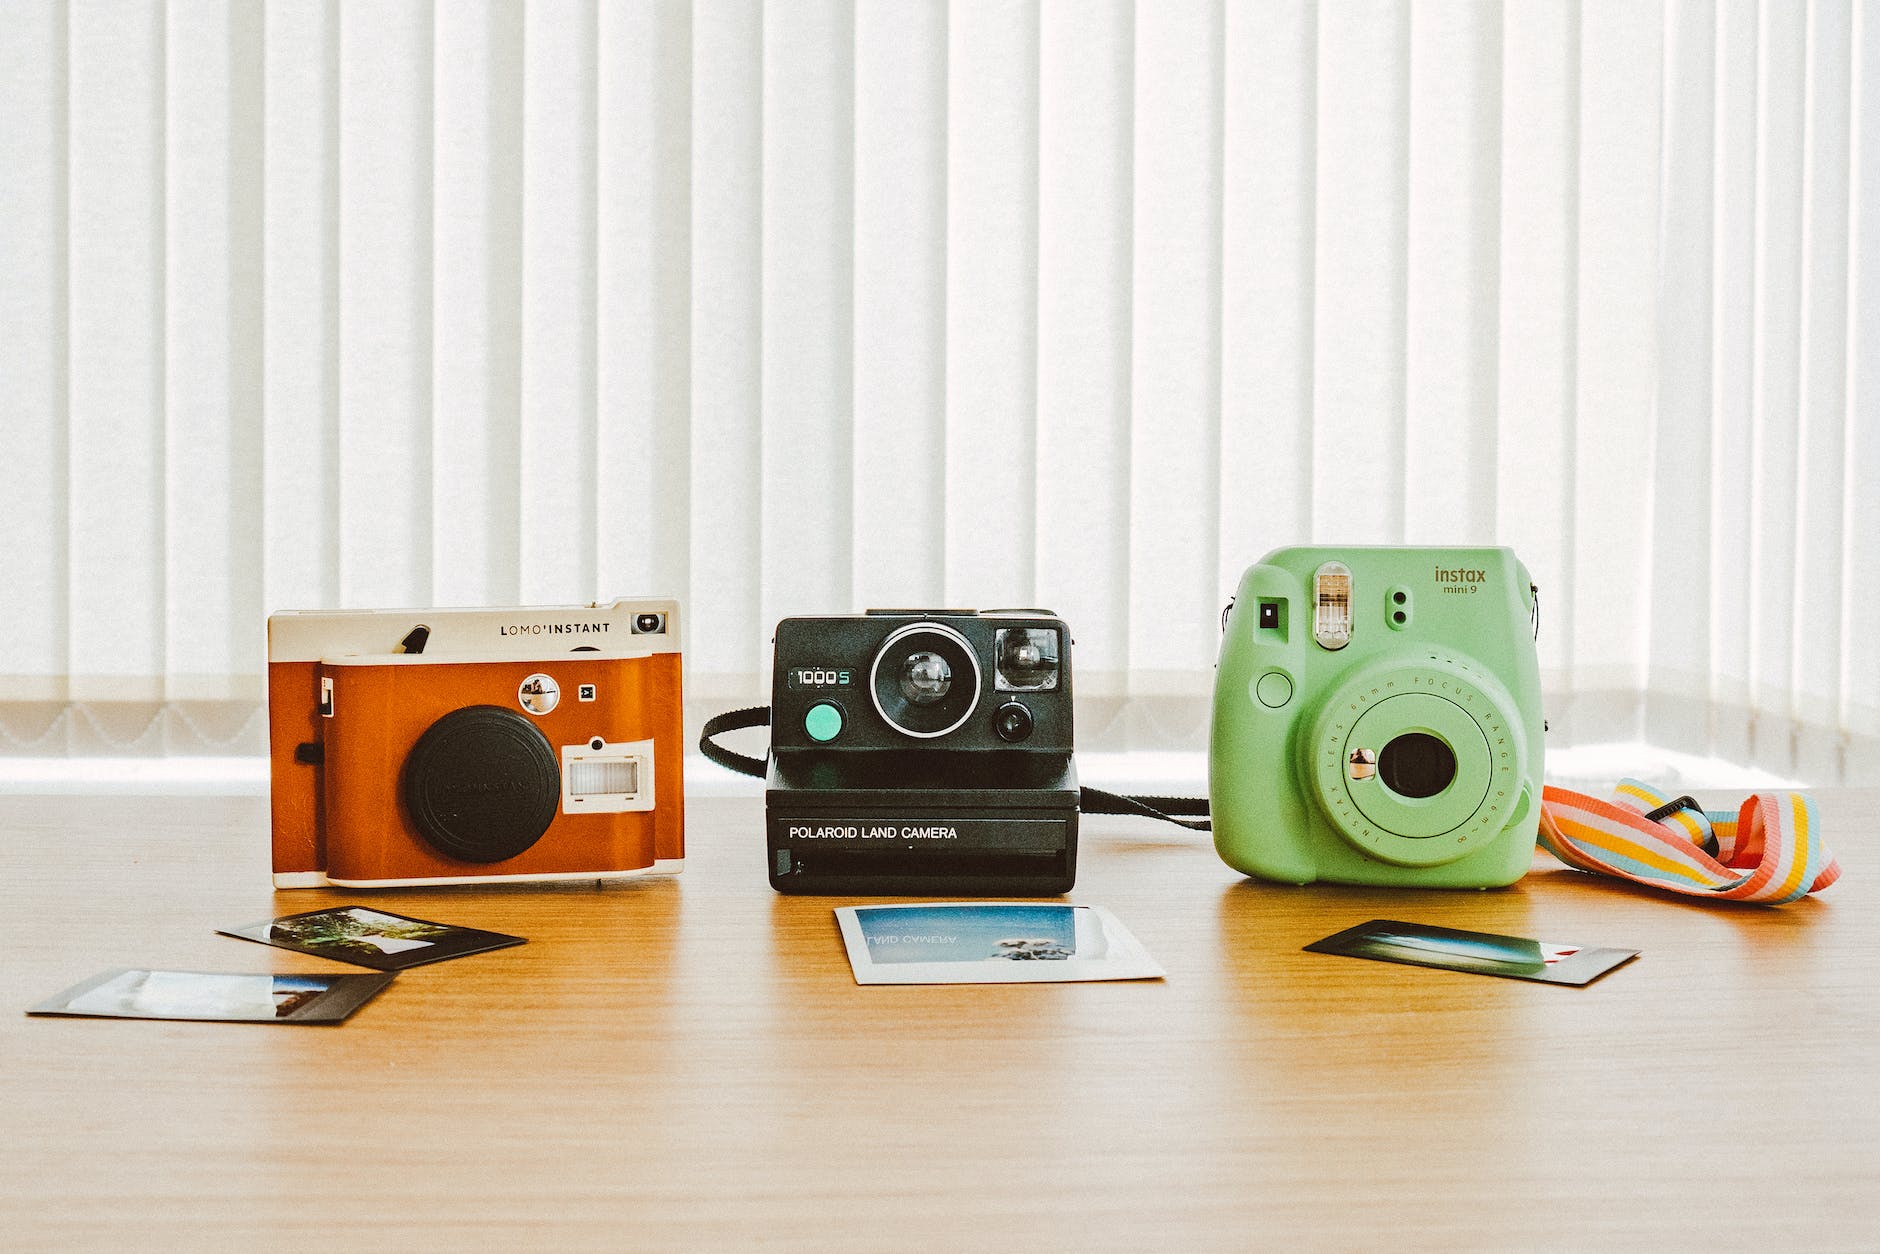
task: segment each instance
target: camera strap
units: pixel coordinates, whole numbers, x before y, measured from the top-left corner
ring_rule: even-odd
[[[1210,831],[1208,800],[1202,798],[1122,795],[1086,787],[1080,790],[1079,808],[1084,814],[1131,815],[1159,820],[1197,831]],[[702,730],[699,745],[701,752],[712,762],[734,772],[758,778],[766,777],[767,764],[764,759],[736,752],[717,743],[718,737],[728,732],[771,725],[771,708],[764,706],[731,711],[708,720]]]
[[[731,711],[708,720],[702,730],[699,745],[701,751],[709,760],[733,772],[760,778],[765,777],[767,768],[764,759],[735,752],[716,743],[716,738],[728,732],[757,727],[769,727],[771,719],[771,709],[767,705]]]
[[[1839,864],[1822,842],[1818,815],[1813,800],[1801,792],[1765,792],[1751,795],[1737,811],[1705,811],[1689,796],[1669,800],[1639,780],[1621,780],[1610,802],[1552,786],[1544,788],[1538,844],[1570,867],[1699,898],[1769,904],[1789,902],[1829,887],[1841,875]]]

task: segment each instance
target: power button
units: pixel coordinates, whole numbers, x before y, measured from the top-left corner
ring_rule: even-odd
[[[1281,671],[1271,671],[1261,676],[1256,685],[1255,691],[1258,699],[1265,706],[1275,708],[1284,706],[1292,696],[1293,686],[1289,677]]]

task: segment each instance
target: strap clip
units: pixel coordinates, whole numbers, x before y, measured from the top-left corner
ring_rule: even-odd
[[[1648,812],[1644,816],[1648,821],[1661,822],[1682,810],[1690,810],[1702,813],[1702,808],[1696,800],[1688,795],[1683,795]]]
[[[1705,813],[1699,803],[1690,795],[1682,795],[1648,812],[1644,816],[1648,821],[1661,822],[1682,811],[1689,810],[1697,813],[1701,816]],[[1719,856],[1720,845],[1714,831],[1707,831],[1704,839],[1699,846],[1707,854],[1713,857]]]

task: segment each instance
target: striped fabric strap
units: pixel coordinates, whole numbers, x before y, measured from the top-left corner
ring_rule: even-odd
[[[1767,904],[1790,902],[1830,886],[1840,875],[1840,866],[1822,843],[1817,811],[1811,798],[1800,792],[1769,792],[1752,795],[1737,812],[1681,809],[1656,820],[1646,817],[1669,800],[1648,786],[1630,779],[1620,782],[1610,802],[1556,787],[1545,787],[1538,843],[1568,866],[1695,897]]]

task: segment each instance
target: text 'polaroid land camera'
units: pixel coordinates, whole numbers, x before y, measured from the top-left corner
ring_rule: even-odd
[[[1210,795],[1217,852],[1244,874],[1299,885],[1317,880],[1366,885],[1484,887],[1511,884],[1526,872],[1532,858],[1541,802],[1542,722],[1532,583],[1509,548],[1284,548],[1245,572],[1228,616],[1216,680],[1210,747]]]
[[[767,782],[767,840],[771,884],[782,893],[1054,896],[1070,890],[1075,878],[1079,790],[1072,759],[1073,731],[1069,632],[1061,620],[1043,611],[891,610],[856,616],[789,618],[779,623],[774,640],[771,752]]]
[[[656,598],[572,607],[279,613],[269,618],[269,699],[275,887],[350,887],[605,878],[679,869],[683,858],[681,663],[676,602]]]

